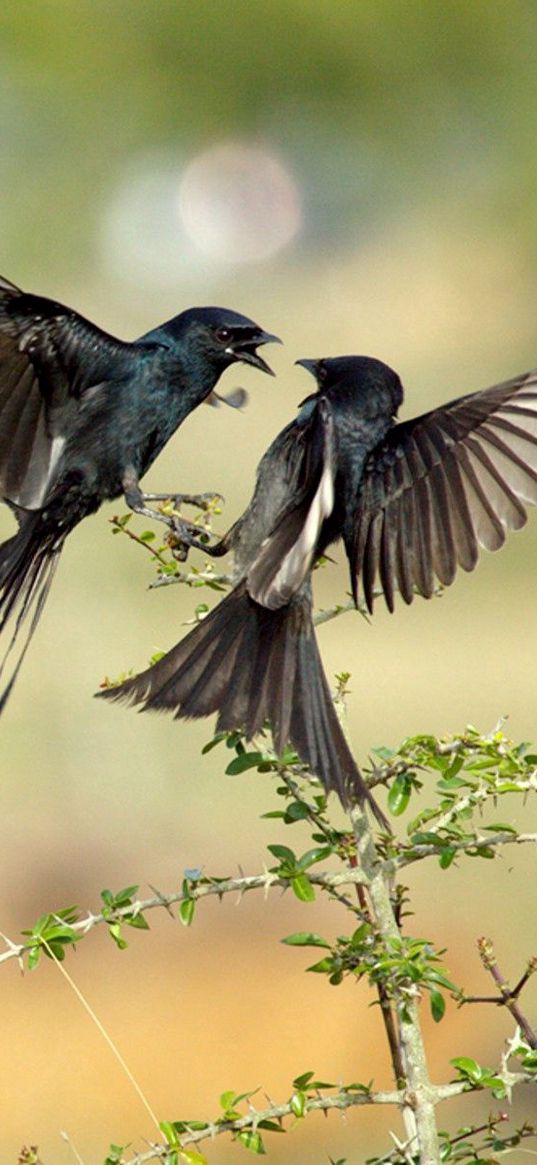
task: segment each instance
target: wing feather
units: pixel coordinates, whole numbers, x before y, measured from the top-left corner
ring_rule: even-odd
[[[72,310],[54,301],[22,292],[4,279],[0,278],[0,495],[16,506],[34,510],[41,506],[54,475],[59,455],[85,392],[94,385],[119,375],[132,358],[130,345],[110,336]]]
[[[494,551],[504,544],[507,531],[521,528],[527,520],[527,504],[537,504],[537,370],[484,391],[459,398],[448,405],[393,427],[371,456],[365,470],[357,511],[344,531],[355,595],[361,578],[366,604],[372,610],[375,587],[379,581],[389,610],[393,610],[396,590],[405,602],[410,604],[416,592],[430,598],[437,579],[446,586],[452,582],[458,565],[467,572],[475,569],[479,547]]]
[[[285,606],[301,587],[315,560],[321,529],[333,511],[335,500],[334,484],[336,471],[335,463],[334,422],[328,401],[321,397],[311,418],[312,434],[303,444],[304,453],[303,480],[299,500],[281,514],[272,531],[264,541],[247,574],[247,586],[249,595],[262,606],[273,609]]]

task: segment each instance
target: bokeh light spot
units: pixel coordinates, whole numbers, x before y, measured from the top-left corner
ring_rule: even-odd
[[[196,156],[186,168],[180,183],[179,198],[179,212],[185,230],[197,248],[217,261],[248,263],[266,259],[283,249],[299,232],[302,222],[300,193],[296,181],[281,160],[265,148],[236,141],[218,144]]]

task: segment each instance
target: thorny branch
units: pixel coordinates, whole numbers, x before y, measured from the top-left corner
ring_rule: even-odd
[[[191,883],[187,895],[181,889],[167,894],[157,892],[154,897],[136,900],[111,912],[89,912],[85,917],[71,924],[71,930],[82,937],[99,925],[120,922],[157,908],[167,909],[188,899],[198,900],[211,896],[222,896],[235,893],[240,897],[245,893],[260,889],[267,893],[272,889],[288,890],[290,881],[266,870],[262,873],[225,879],[205,879]],[[335,873],[307,871],[310,883],[326,891],[356,913],[358,909],[346,898],[339,893],[340,888],[347,886],[367,886],[367,878],[360,868],[347,868],[344,872]],[[537,834],[498,834],[492,837],[449,843],[460,851],[469,850],[473,852],[481,847],[516,844],[526,842],[537,843]],[[398,869],[422,857],[437,856],[438,851],[432,846],[412,846],[412,854],[407,856],[403,851],[399,856],[379,861],[379,870],[392,877]],[[0,964],[15,958],[21,960],[34,941],[16,943],[0,932],[7,949],[0,954]]]
[[[249,1104],[250,1112],[232,1121],[203,1122],[205,1127],[183,1133],[180,1138],[181,1148],[214,1138],[223,1133],[236,1133],[249,1129],[255,1131],[263,1121],[272,1121],[280,1123],[285,1117],[294,1116],[295,1112],[292,1101],[279,1105],[272,1105],[264,1110],[260,1110]],[[352,1107],[368,1105],[400,1105],[404,1099],[404,1093],[400,1091],[364,1092],[347,1091],[343,1088],[337,1095],[329,1097],[322,1096],[306,1100],[303,1109],[304,1113],[319,1111],[343,1111]],[[148,1151],[135,1155],[129,1159],[128,1165],[145,1165],[149,1162],[165,1158],[170,1150],[169,1145],[152,1144]],[[467,1090],[467,1086],[462,1080],[432,1088],[432,1092],[435,1104],[460,1095]],[[531,1078],[523,1073],[516,1073],[518,1083],[525,1082]]]
[[[289,881],[268,871],[260,874],[220,880],[207,880],[200,884],[192,883],[187,894],[180,890],[167,894],[157,892],[154,897],[135,901],[110,913],[101,912],[95,913],[90,912],[83,918],[71,924],[70,929],[78,935],[83,936],[97,926],[128,919],[157,908],[168,909],[173,905],[189,899],[197,900],[210,896],[217,896],[221,899],[225,894],[235,893],[240,897],[247,892],[258,889],[264,889],[266,894],[272,888],[288,889]],[[338,887],[365,881],[364,876],[360,870],[349,871],[339,874],[317,873],[309,872],[308,877],[312,883],[329,891]],[[8,949],[0,954],[0,964],[16,957],[20,961],[24,954],[35,941],[15,943],[0,933]]]

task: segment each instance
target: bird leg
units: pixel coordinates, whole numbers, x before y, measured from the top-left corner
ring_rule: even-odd
[[[146,497],[140,489],[137,482],[129,479],[126,474],[123,482],[125,502],[132,511],[153,520],[161,521],[173,528],[173,518],[145,505]]]
[[[145,494],[141,491],[135,471],[131,469],[125,472],[122,482],[126,504],[136,513],[154,520],[162,521],[168,526],[176,542],[172,547],[172,552],[179,561],[186,561],[190,548],[196,548],[212,556],[220,556],[227,552],[226,535],[215,547],[211,548],[195,536],[200,534],[199,527],[176,515],[165,514],[146,505],[147,501],[171,501],[175,507],[184,502],[208,509],[210,501],[222,495],[211,493],[199,495],[155,494]]]

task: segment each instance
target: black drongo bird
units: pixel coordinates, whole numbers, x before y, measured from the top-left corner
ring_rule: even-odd
[[[234,549],[237,574],[236,588],[176,646],[143,674],[101,694],[144,704],[144,709],[168,709],[183,717],[200,717],[218,711],[218,730],[241,729],[252,738],[269,719],[278,753],[289,741],[327,788],[337,790],[343,802],[372,800],[348,748],[334,710],[315,639],[311,608],[311,570],[330,543],[342,537],[350,564],[353,594],[357,600],[360,578],[368,608],[372,610],[377,579],[391,611],[396,589],[408,604],[416,592],[430,598],[438,578],[445,586],[453,581],[457,565],[468,571],[476,566],[479,545],[494,551],[504,542],[506,528],[519,528],[526,520],[525,502],[537,503],[537,371],[459,399],[410,421],[394,423],[404,393],[398,375],[383,363],[367,356],[297,361],[317,378],[317,391],[303,401],[298,417],[276,437],[259,465],[255,493],[246,511],[212,553]]]
[[[105,333],[71,309],[48,299],[22,292],[6,280],[0,278],[0,494],[20,523],[17,534],[0,546],[0,633],[11,623],[13,635],[0,669],[0,675],[22,624],[27,621],[27,638],[11,677],[0,696],[0,710],[4,707],[47,596],[66,535],[86,516],[96,511],[103,501],[123,495],[132,509],[157,518],[143,503],[158,496],[143,494],[138,483],[174,432],[193,409],[211,396],[222,371],[237,360],[271,373],[256,347],[276,338],[242,315],[222,308],[208,307],[189,309],[133,342],[124,342]]]

